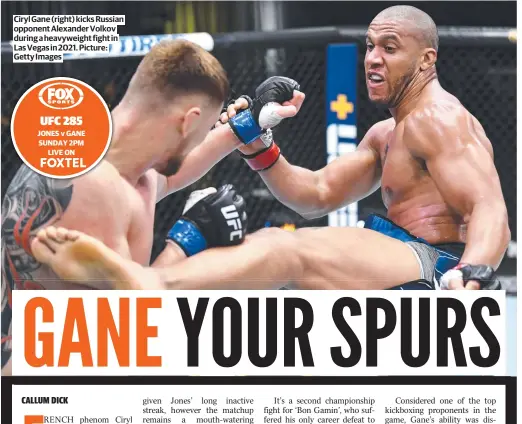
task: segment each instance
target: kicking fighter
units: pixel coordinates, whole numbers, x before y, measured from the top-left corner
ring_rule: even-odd
[[[427,280],[432,288],[449,269],[463,264],[486,265],[492,268],[482,277],[491,278],[491,270],[497,268],[502,259],[510,239],[507,212],[493,158],[493,149],[481,125],[455,97],[442,88],[438,81],[436,67],[439,40],[435,23],[427,14],[411,6],[395,6],[386,9],[377,15],[368,28],[366,44],[365,71],[368,94],[371,101],[389,110],[391,118],[377,123],[369,130],[354,153],[345,155],[316,172],[293,166],[286,161],[275,144],[267,149],[259,142],[240,147],[252,168],[256,170],[277,199],[306,218],[316,218],[368,196],[381,185],[383,202],[387,208],[387,218],[371,215],[366,222],[366,230],[348,228],[331,231],[332,253],[321,253],[327,260],[326,268],[331,268],[330,259],[336,256],[339,275],[348,280],[384,280],[397,283],[418,279]],[[221,118],[222,123],[231,117],[231,124],[246,111],[236,115],[237,110],[250,107],[246,99],[239,99]],[[419,287],[427,283],[401,285],[402,289]],[[328,250],[329,242],[325,241],[320,250]],[[461,288],[464,282],[457,278],[454,283]],[[306,258],[305,263],[318,262],[315,258]],[[479,284],[471,283],[469,288],[478,288]],[[292,254],[287,252],[280,260]]]
[[[267,147],[256,142],[247,147],[241,147],[247,161],[281,202],[306,217],[318,217],[365,197],[381,186],[384,203],[388,210],[388,217],[370,216],[364,228],[334,228],[302,229],[291,233],[276,229],[262,230],[250,236],[240,246],[211,249],[177,264],[156,269],[147,269],[123,259],[101,243],[77,233],[67,234],[60,240],[44,229],[32,245],[36,256],[66,278],[90,278],[94,275],[102,275],[121,288],[209,289],[214,288],[276,288],[291,281],[301,288],[338,289],[423,289],[444,288],[462,289],[499,288],[493,272],[502,259],[510,239],[506,208],[494,163],[492,147],[481,125],[455,97],[442,88],[438,81],[436,69],[438,38],[436,26],[427,14],[410,6],[395,6],[386,9],[377,15],[368,28],[365,66],[368,94],[372,102],[389,109],[392,117],[373,126],[362,139],[354,153],[347,154],[315,172],[292,165],[285,160],[275,143]],[[238,99],[220,120],[227,121],[239,138],[248,141],[261,133],[257,119],[257,103]],[[236,115],[236,111],[245,107],[249,108]]]
[[[113,133],[110,149],[102,162],[92,171],[80,177],[68,180],[47,179],[22,165],[7,190],[2,207],[2,372],[11,355],[11,292],[15,289],[48,289],[109,288],[98,280],[87,280],[71,282],[61,280],[49,267],[35,259],[30,248],[31,240],[40,229],[53,225],[83,232],[99,240],[123,257],[148,266],[152,248],[155,204],[166,196],[197,181],[220,160],[242,144],[227,125],[209,132],[218,118],[228,94],[229,84],[223,67],[212,55],[193,43],[181,40],[159,42],[141,61],[120,104],[112,111]],[[244,201],[230,185],[217,190],[200,192],[190,197],[184,215],[169,232],[169,243],[152,266],[159,266],[165,262],[172,263],[210,247],[232,245],[242,242],[245,233],[246,219]],[[265,91],[266,100],[281,103],[292,98],[292,93],[283,93],[268,84]],[[295,110],[289,103],[286,109]],[[233,219],[234,226],[227,225]]]

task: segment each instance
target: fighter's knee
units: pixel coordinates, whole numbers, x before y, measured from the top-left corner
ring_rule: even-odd
[[[256,240],[263,246],[262,253],[265,256],[268,263],[277,268],[286,270],[285,274],[298,275],[302,267],[299,240],[296,232],[291,232],[275,227],[273,228],[265,228],[253,234],[250,241]]]
[[[321,267],[323,262],[323,258],[330,256],[326,250],[326,246],[324,244],[324,234],[316,228],[303,228],[295,231],[295,239],[294,243],[299,247],[297,249],[303,269],[313,269],[317,267]]]

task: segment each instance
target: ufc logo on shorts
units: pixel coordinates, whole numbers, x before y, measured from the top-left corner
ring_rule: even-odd
[[[234,230],[230,234],[230,241],[233,241],[236,236],[241,240],[242,234],[242,226],[241,221],[239,218],[239,214],[236,209],[235,205],[229,205],[221,208],[221,212],[225,218],[228,226],[232,226]]]

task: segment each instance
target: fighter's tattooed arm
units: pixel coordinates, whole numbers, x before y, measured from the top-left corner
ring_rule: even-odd
[[[30,242],[37,232],[42,228],[56,222],[63,214],[71,201],[73,190],[72,180],[59,180],[46,178],[34,172],[26,166],[22,166],[15,176],[7,190],[2,206],[2,244],[1,248],[2,272],[1,351],[2,370],[11,356],[11,331],[12,319],[11,294],[13,289],[39,289],[44,288],[35,281],[42,266],[32,256],[30,250]]]

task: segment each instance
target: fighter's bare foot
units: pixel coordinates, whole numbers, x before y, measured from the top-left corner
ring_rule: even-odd
[[[88,282],[89,286],[95,287],[103,282],[110,282],[114,289],[159,289],[159,278],[152,269],[145,268],[134,262],[127,260],[98,240],[81,232],[50,226],[38,232],[31,245],[34,257],[40,262],[49,265],[59,277],[72,283],[84,284]]]

